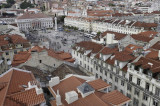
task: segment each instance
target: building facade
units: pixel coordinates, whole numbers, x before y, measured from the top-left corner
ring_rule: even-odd
[[[40,13],[36,13],[28,12],[30,13],[25,13],[25,14],[17,18],[17,23],[20,30],[22,31],[35,30],[49,28],[53,28],[53,21],[52,17],[50,17],[44,14]]]
[[[149,77],[136,71],[136,72],[131,70],[129,64],[131,63],[136,64],[136,62],[141,60],[142,56],[135,56],[128,52],[124,50],[125,51],[119,51],[119,49],[115,48],[110,48],[99,45],[101,44],[96,44],[92,42],[81,42],[77,44],[75,45],[77,46],[73,46],[72,56],[76,59],[76,64],[78,64],[81,69],[89,75],[95,75],[97,79],[98,78],[102,79],[103,80],[113,86],[108,90],[114,90],[116,89],[125,95],[132,99],[132,103],[128,104],[131,106],[158,106],[160,105],[159,96],[160,98],[159,91],[160,87],[159,84],[159,80],[153,77]],[[142,80],[141,85],[137,85],[137,79],[138,75],[141,80]],[[158,73],[160,72],[158,69],[156,72],[156,74],[158,70]],[[131,75],[133,80],[131,82]],[[146,88],[147,89],[149,90],[147,92]],[[147,63],[145,64],[149,64],[151,63]],[[149,82],[149,86],[148,88],[148,84]],[[154,64],[153,62],[151,65]]]

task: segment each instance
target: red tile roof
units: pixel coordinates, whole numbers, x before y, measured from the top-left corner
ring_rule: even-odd
[[[131,44],[127,45],[129,46],[126,46],[124,50],[128,51],[129,52],[134,53],[132,52],[139,49],[143,49],[143,47]]]
[[[45,102],[45,100],[43,94],[37,95],[34,88],[29,90],[24,90],[26,89],[21,86],[24,85],[28,85],[28,82],[31,81],[36,80],[31,72],[18,69],[10,69],[10,70],[0,76],[0,101],[1,99],[0,104],[1,106],[4,105],[2,106],[14,105],[19,106],[30,105],[35,105],[40,103]]]
[[[88,84],[92,86],[95,90],[99,90],[110,87],[110,85],[103,81],[104,80],[99,79],[92,81],[88,82]]]
[[[150,71],[152,71],[152,73],[160,73],[160,61],[158,61],[144,57],[142,57],[135,63],[134,64],[135,66],[139,65],[143,68],[146,69],[146,65]],[[150,65],[151,64],[153,65]],[[148,66],[149,66],[150,67],[148,67]]]
[[[147,32],[143,32],[138,34],[131,35],[132,38],[136,40],[146,42],[150,42],[153,38],[154,40],[154,38],[158,33],[159,32],[149,31],[145,31]]]
[[[85,82],[85,80],[82,82],[79,80],[80,78],[77,79],[77,77],[72,76],[68,78],[63,80],[57,85],[53,86],[52,89],[56,92],[58,89],[61,96],[62,106],[111,106],[112,101],[117,101],[115,102],[121,104],[125,102],[129,102],[130,100],[130,99],[126,97],[117,91],[118,92],[113,92],[113,96],[111,96],[109,97],[113,99],[111,102],[111,100],[107,101],[108,100],[105,100],[109,98],[105,98],[106,93],[101,94],[100,95],[98,91],[95,91],[95,93],[93,93],[83,98],[77,91],[77,87]],[[65,99],[65,93],[70,91],[74,91],[73,90],[77,92],[78,94],[78,100],[70,104],[67,103]],[[101,80],[94,80],[96,81],[86,82],[89,84],[94,88],[98,90],[99,89],[110,86],[103,81]],[[122,100],[118,99],[118,102],[117,99],[115,98],[122,98]],[[54,96],[56,95],[51,91],[53,95]],[[115,96],[116,94],[117,96],[118,97],[114,98]],[[56,103],[52,101],[53,105],[54,104]],[[109,92],[108,96],[110,94]],[[51,88],[49,89],[51,90]]]
[[[130,102],[130,98],[129,98],[125,96],[121,93],[119,91],[115,90],[115,91],[110,92],[103,95],[101,98],[103,101],[112,105],[116,105],[119,106],[123,104],[128,102],[129,100]]]
[[[160,50],[160,41],[159,41],[150,48],[152,48],[156,50]]]
[[[17,18],[20,19],[28,19],[41,18],[48,18],[50,17],[42,13],[28,13],[30,12],[24,14],[21,16]]]
[[[70,62],[74,62],[75,61],[72,57],[70,53],[62,52],[64,51],[60,52],[56,52],[50,49],[48,49],[44,47],[42,48],[38,46],[35,46],[28,51],[20,52],[14,56],[12,64],[12,66],[16,66],[26,62],[27,61],[31,58],[32,58],[31,53],[32,52],[38,52],[47,51],[48,55],[49,56],[50,56],[59,60]]]

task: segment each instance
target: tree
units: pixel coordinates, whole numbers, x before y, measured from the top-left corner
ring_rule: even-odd
[[[116,4],[109,3],[108,5],[112,7],[116,6],[114,5]]]
[[[97,32],[98,37],[101,33],[102,32]]]
[[[29,7],[29,8],[33,8],[35,6],[29,2],[28,2],[25,0],[24,2],[20,4],[20,8],[23,9],[25,9]]]
[[[13,0],[7,0],[7,4],[10,4],[12,5],[16,2]]]

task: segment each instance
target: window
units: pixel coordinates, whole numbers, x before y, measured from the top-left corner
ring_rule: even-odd
[[[98,66],[96,66],[96,70],[98,70]]]
[[[114,89],[117,90],[117,86],[115,86]]]
[[[103,71],[100,67],[100,71],[102,74]]]
[[[112,74],[110,74],[110,78],[112,79]]]
[[[102,79],[102,76],[100,76],[100,79]]]
[[[91,72],[93,72],[93,68],[91,68]]]
[[[89,67],[88,65],[88,69],[89,71]]]
[[[9,55],[9,52],[6,52],[6,55]]]
[[[127,97],[131,98],[131,94],[128,94],[127,92]]]
[[[42,63],[42,60],[39,60],[39,63]]]
[[[112,83],[110,81],[109,84],[110,85],[112,86]]]
[[[132,81],[132,75],[130,73],[129,77],[129,81]]]
[[[139,90],[135,88],[135,92],[134,93],[135,95],[139,96]]]
[[[80,60],[80,65],[82,65],[82,62]]]
[[[86,65],[85,63],[85,67],[86,69]]]
[[[145,88],[148,92],[149,90],[149,83],[146,82],[146,88]]]
[[[146,105],[142,103],[142,106],[146,106]]]
[[[115,78],[115,82],[118,82],[118,78],[116,76]]]
[[[105,71],[105,75],[107,76],[107,71]]]
[[[156,87],[155,95],[159,96],[160,98],[160,88],[158,88]]]
[[[123,90],[121,90],[120,91],[123,95]]]
[[[98,74],[96,72],[96,78],[98,78]]]
[[[146,100],[147,102],[148,97],[144,92],[143,96],[143,100]]]
[[[121,81],[121,85],[124,86],[124,81]]]
[[[137,79],[137,85],[140,85],[141,80],[138,78]]]
[[[107,84],[107,80],[105,79],[104,80]]]
[[[133,104],[134,106],[138,106],[139,102],[135,97],[133,100]]]
[[[153,106],[158,106],[158,101],[157,101],[153,99]]]
[[[14,50],[14,54],[17,54],[17,50]]]

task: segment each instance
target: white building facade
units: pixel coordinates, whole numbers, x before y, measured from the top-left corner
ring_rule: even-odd
[[[35,30],[47,28],[53,28],[53,21],[52,17],[50,17],[44,14],[40,13],[27,13],[23,15],[18,18],[17,17],[17,22],[18,26],[21,31],[27,31],[32,29]]]

